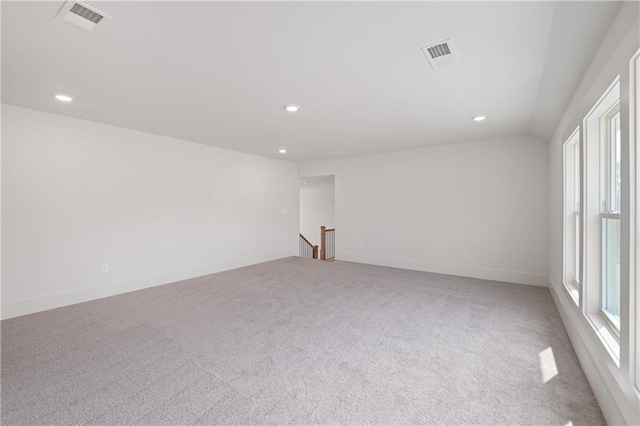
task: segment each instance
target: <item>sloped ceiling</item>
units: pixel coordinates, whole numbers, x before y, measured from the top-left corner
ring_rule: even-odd
[[[621,5],[616,2],[148,2],[87,2],[110,16],[89,33],[54,18],[62,2],[2,2],[2,102],[10,104],[109,124],[274,158],[299,161],[328,158],[335,152],[360,154],[529,133],[548,139]],[[455,42],[461,63],[433,71],[420,48],[450,38]],[[54,93],[68,93],[76,99],[65,105],[53,98]],[[291,102],[303,107],[293,115],[282,108]],[[482,114],[489,116],[483,123],[472,122],[471,117]],[[287,155],[277,153],[280,147],[287,147]]]

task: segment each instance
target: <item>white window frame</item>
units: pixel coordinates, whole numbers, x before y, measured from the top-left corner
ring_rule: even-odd
[[[630,322],[629,326],[630,348],[630,369],[635,378],[635,384],[636,392],[640,393],[640,208],[637,204],[640,200],[640,51],[638,51],[630,61],[630,89],[631,93],[630,112],[630,137],[629,150],[630,158],[635,160],[631,162],[630,179],[631,187],[629,191],[631,195],[630,204],[631,210],[630,215],[631,219],[630,232],[632,239],[630,246],[630,277],[632,281],[629,286],[630,300],[635,300],[635,306],[629,316]]]
[[[582,212],[582,143],[579,126],[563,144],[563,244],[563,283],[566,290],[576,305],[580,307],[580,292],[582,256]]]
[[[602,119],[620,99],[620,80],[618,76],[586,116],[583,122],[583,161],[582,165],[583,181],[582,203],[583,223],[583,240],[581,304],[582,311],[598,337],[616,364],[620,366],[620,337],[619,332],[601,311],[602,301],[602,223],[603,212],[601,203],[603,199],[601,192],[602,188],[600,172],[602,164],[602,148],[601,141],[603,133],[602,124]]]
[[[600,178],[601,210],[600,214],[601,232],[602,236],[604,233],[604,220],[617,220],[619,229],[622,221],[620,208],[616,209],[613,205],[615,196],[612,192],[612,182],[616,180],[611,167],[612,160],[612,156],[616,156],[615,145],[614,143],[615,137],[610,126],[611,121],[617,116],[620,117],[620,101],[619,99],[600,117],[600,147],[601,151],[600,166]],[[611,313],[604,308],[605,278],[604,255],[605,257],[605,243],[601,238],[600,248],[601,252],[600,259],[600,314],[604,319],[607,326],[616,339],[620,339],[620,312],[618,315],[617,322]],[[618,310],[619,312],[621,303],[620,296],[621,288],[618,289]],[[622,246],[619,246],[618,251],[622,257]],[[621,287],[621,281],[617,284]]]

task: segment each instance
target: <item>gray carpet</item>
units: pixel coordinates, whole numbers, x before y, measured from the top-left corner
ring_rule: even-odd
[[[3,424],[226,424],[236,423],[355,424],[604,424],[604,420],[575,355],[547,289],[350,263],[289,258],[9,320],[2,321],[1,410]],[[558,374],[547,365],[551,351]]]

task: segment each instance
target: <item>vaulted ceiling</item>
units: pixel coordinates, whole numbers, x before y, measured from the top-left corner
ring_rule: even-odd
[[[300,161],[508,136],[527,133],[548,139],[620,7],[618,2],[152,2],[86,2],[109,16],[88,33],[55,17],[63,2],[2,2],[2,102],[273,158]],[[453,40],[460,62],[434,71],[420,48],[448,39]],[[52,97],[58,92],[72,95],[75,101],[63,104]],[[287,113],[283,107],[292,103],[302,106],[297,113]],[[486,114],[487,120],[475,123],[470,117]]]

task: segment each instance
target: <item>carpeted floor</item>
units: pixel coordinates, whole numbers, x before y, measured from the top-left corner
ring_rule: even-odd
[[[349,263],[289,258],[13,319],[2,321],[1,410],[3,424],[227,424],[235,423],[356,424],[604,424],[603,417],[575,356],[548,289]]]

